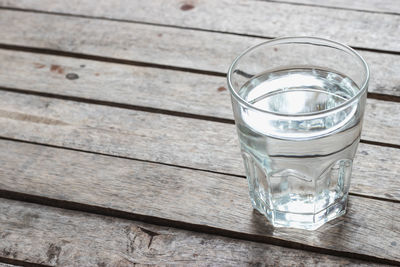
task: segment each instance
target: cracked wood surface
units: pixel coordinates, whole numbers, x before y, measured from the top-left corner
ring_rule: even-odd
[[[347,215],[329,223],[314,231],[310,231],[282,228],[273,228],[263,216],[252,209],[248,196],[247,181],[243,178],[145,162],[29,144],[20,143],[2,140],[0,144],[0,172],[2,179],[0,186],[0,196],[8,197],[14,195],[23,199],[34,200],[44,204],[53,203],[58,206],[73,207],[83,210],[95,211],[114,216],[126,216],[132,219],[138,219],[179,227],[188,227],[192,230],[214,233],[224,233],[232,237],[238,237],[281,245],[291,244],[297,248],[328,250],[332,253],[358,255],[362,257],[375,257],[381,259],[387,259],[393,262],[400,262],[400,252],[397,248],[400,237],[400,223],[399,219],[400,205],[386,201],[381,201],[350,195]]]
[[[341,266],[350,264],[356,266],[372,266],[366,262],[264,244],[175,229],[170,227],[162,227],[139,222],[49,207],[10,200],[0,199],[0,257],[52,266],[117,266],[158,265],[170,264],[174,265],[219,266],[237,266],[250,265],[259,266],[296,265],[300,262],[307,266],[313,265],[328,266]],[[0,263],[0,267],[8,267],[15,266]]]

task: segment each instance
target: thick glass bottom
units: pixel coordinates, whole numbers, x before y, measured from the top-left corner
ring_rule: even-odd
[[[341,199],[337,199],[336,202],[321,210],[314,213],[298,213],[278,210],[270,209],[268,207],[264,201],[255,195],[251,196],[251,201],[254,208],[267,217],[268,220],[272,223],[274,227],[287,227],[310,230],[314,230],[318,228],[327,222],[339,217],[346,213],[347,203],[347,195],[343,196]]]

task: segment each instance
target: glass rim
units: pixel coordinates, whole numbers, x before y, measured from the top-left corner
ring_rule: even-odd
[[[240,104],[257,111],[271,115],[283,117],[312,117],[318,115],[324,115],[328,114],[332,112],[339,111],[344,109],[355,101],[366,91],[370,77],[370,73],[368,65],[361,55],[356,51],[352,48],[347,45],[334,41],[324,38],[308,36],[298,36],[296,37],[289,37],[275,38],[271,40],[266,41],[250,47],[245,50],[238,56],[235,59],[230,66],[228,70],[227,77],[228,88],[231,94]],[[313,43],[313,41],[320,41],[325,42],[327,46],[329,43],[338,46],[351,54],[356,57],[361,61],[364,68],[366,72],[364,79],[359,91],[353,96],[349,99],[339,105],[329,109],[325,110],[312,112],[308,113],[292,114],[276,112],[261,109],[248,102],[244,99],[236,92],[232,83],[232,78],[233,70],[242,57],[246,55],[250,52],[261,46],[265,45],[282,44],[293,42],[293,43],[318,45],[317,43]]]

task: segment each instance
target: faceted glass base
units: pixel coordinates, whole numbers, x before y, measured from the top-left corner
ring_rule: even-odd
[[[272,223],[274,227],[288,227],[309,230],[314,230],[318,228],[327,222],[343,215],[346,213],[347,203],[347,194],[340,199],[336,200],[336,202],[330,205],[324,209],[316,212],[317,213],[298,213],[268,209],[266,203],[255,195],[251,196],[251,201],[254,208],[267,217],[268,220]]]
[[[350,181],[352,165],[352,160],[346,157],[349,155],[333,155],[322,160],[318,158],[290,158],[285,161],[282,159],[263,162],[253,153],[242,151],[249,188],[249,192],[253,207],[261,213],[265,215],[272,224],[277,227],[288,227],[312,230],[316,229],[325,223],[346,213],[348,192]],[[338,156],[344,156],[341,160]],[[268,159],[267,155],[263,158]]]

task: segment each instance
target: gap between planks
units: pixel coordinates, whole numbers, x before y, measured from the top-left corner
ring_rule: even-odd
[[[80,18],[87,19],[101,20],[117,22],[131,23],[138,24],[161,27],[180,29],[185,30],[189,30],[213,33],[217,33],[231,35],[247,37],[259,38],[269,40],[277,38],[273,36],[268,36],[260,34],[250,34],[238,32],[216,30],[212,29],[189,26],[184,26],[176,24],[168,24],[130,19],[110,18],[110,17],[90,15],[77,14],[61,12],[31,9],[27,8],[10,7],[4,6],[0,6],[0,10],[7,10],[21,12],[33,13],[50,15],[59,16]],[[396,51],[388,49],[384,49],[367,47],[355,45],[349,45],[354,49],[362,51],[381,53],[395,55],[400,55],[400,51]],[[259,1],[262,2],[269,2],[274,3],[291,4],[277,1]],[[387,15],[393,15],[392,13]]]
[[[107,21],[129,23],[146,25],[153,26],[170,28],[186,30],[190,30],[203,32],[216,33],[230,35],[246,37],[258,38],[267,40],[271,40],[277,37],[254,34],[250,34],[233,32],[216,30],[209,29],[196,27],[163,24],[159,23],[151,22],[139,21],[128,19],[122,19],[110,18],[99,16],[93,16],[76,14],[56,12],[38,10],[18,8],[8,7],[1,7],[0,5],[0,10],[8,10],[12,11],[32,13],[52,15],[56,16],[73,17],[86,19],[103,20]],[[380,53],[394,55],[400,55],[400,51],[395,51],[386,49],[370,48],[361,46],[357,46],[351,45],[350,47],[356,50]],[[30,47],[26,47],[29,49],[34,49],[36,48]],[[55,50],[47,50],[48,52],[53,51],[57,51]],[[0,44],[1,45],[7,46],[7,44]],[[58,52],[63,53],[62,50]],[[45,51],[47,49],[42,49]]]
[[[199,70],[203,73],[215,74],[225,76],[225,71],[232,61],[233,57],[249,46],[260,42],[266,39],[249,38],[188,30],[184,31],[175,29],[129,23],[118,23],[107,21],[98,21],[79,18],[66,18],[58,16],[27,14],[25,19],[31,20],[32,26],[27,26],[18,22],[22,20],[24,14],[20,12],[3,11],[3,21],[14,21],[12,28],[0,27],[0,31],[5,35],[3,42],[10,46],[24,47],[28,43],[33,47],[38,47],[43,50],[64,51],[83,55],[88,54],[101,57],[107,56],[116,58],[131,62],[139,64],[147,62],[160,68],[168,66],[177,67],[181,70]],[[400,97],[399,80],[396,75],[400,66],[398,56],[381,54],[372,52],[363,52],[362,54],[371,65],[371,71],[376,76],[370,83],[370,92],[392,96],[396,95]],[[93,33],[89,36],[72,36],[66,40],[65,35],[69,36],[69,33],[82,24],[85,24],[84,30]],[[137,32],[130,37],[126,34],[116,33],[112,28],[120,26],[122,32]],[[42,38],[42,32],[51,31],[55,33],[46,38]],[[116,43],[103,38],[104,34],[113,40],[122,40]],[[211,59],[208,55],[214,55],[218,60]],[[59,28],[57,23],[64,25],[64,28]],[[39,29],[33,32],[30,27]],[[190,41],[186,41],[188,37],[193,37]],[[159,54],[155,59],[153,54]],[[115,45],[115,49],[109,49]],[[209,39],[213,40],[210,44]]]
[[[101,56],[84,54],[80,53],[48,49],[44,48],[30,47],[16,45],[12,45],[4,44],[0,43],[0,49],[8,50],[13,51],[30,52],[39,54],[60,56],[79,59],[84,59],[97,61],[101,62],[114,63],[126,65],[140,66],[161,69],[175,70],[178,71],[194,73],[222,77],[226,77],[226,73],[214,71],[210,71],[192,68],[175,66],[159,64],[141,61],[114,58]]]
[[[163,162],[148,160],[137,158],[126,156],[109,154],[96,151],[87,150],[75,148],[44,143],[36,142],[25,140],[0,136],[0,140],[4,140],[8,141],[17,142],[54,148],[85,153],[97,155],[110,157],[124,159],[157,164],[191,170],[197,171],[201,171],[209,173],[218,174],[236,177],[241,178],[247,178],[243,175],[236,174],[205,169],[197,168],[181,165],[167,163]],[[386,201],[393,202],[391,201],[400,202],[400,200],[384,199]],[[372,196],[367,198],[373,198]]]
[[[0,267],[40,267],[51,267],[51,265],[47,265],[29,262],[20,260],[3,257],[0,257]]]
[[[326,1],[304,0],[299,1],[293,0],[256,0],[254,1],[269,2],[282,3],[286,4],[304,6],[326,8],[340,10],[348,10],[353,11],[370,13],[377,14],[400,15],[400,9],[394,11],[388,6],[393,5],[398,5],[397,0],[387,1],[386,2],[384,7],[373,7],[374,1],[367,2],[367,4],[371,4],[371,6],[363,6],[365,7],[359,6],[360,2],[356,1],[351,3],[349,2],[344,2],[340,3],[340,1]],[[375,0],[375,4],[383,4],[376,0]],[[350,6],[355,4],[355,7]],[[380,2],[385,2],[384,0]],[[396,6],[393,7],[396,9]]]
[[[246,179],[246,175],[241,175],[230,173],[216,171],[205,169],[196,168],[182,165],[172,164],[156,161],[146,160],[132,157],[116,155],[87,150],[55,145],[30,141],[0,136],[0,140],[10,141],[34,145],[43,146],[51,148],[62,149],[70,151],[73,151],[96,155],[109,157],[137,161],[146,163],[150,163],[179,168],[196,171],[207,172],[205,173],[219,174],[224,175]],[[376,200],[389,202],[396,203],[400,203],[400,199],[394,199],[368,195],[362,193],[350,192],[349,191],[349,195],[357,196],[358,197]]]
[[[341,249],[334,247],[330,248],[324,241],[318,241],[319,234],[323,235],[324,231],[309,232],[315,237],[310,239],[304,245],[303,239],[299,239],[299,235],[308,234],[308,231],[293,231],[294,239],[284,234],[285,232],[278,229],[273,233],[268,233],[270,228],[265,225],[265,218],[261,215],[249,215],[254,218],[247,218],[247,213],[252,209],[242,201],[248,197],[243,197],[247,190],[238,185],[244,185],[244,183],[235,181],[228,177],[212,175],[202,176],[202,174],[193,172],[193,178],[187,177],[188,171],[181,171],[176,168],[168,168],[158,171],[163,173],[171,171],[177,180],[173,181],[166,178],[159,178],[155,181],[149,180],[147,174],[141,174],[132,176],[130,170],[144,168],[144,172],[152,174],[156,167],[154,164],[144,165],[137,163],[124,171],[110,182],[114,183],[114,179],[120,183],[117,188],[122,185],[126,188],[132,188],[128,185],[137,184],[137,189],[133,191],[126,189],[120,191],[120,195],[115,197],[123,198],[129,195],[142,195],[143,199],[142,201],[147,202],[146,198],[153,198],[152,194],[146,194],[139,188],[148,188],[149,185],[153,188],[158,185],[161,180],[170,181],[171,183],[164,184],[165,189],[157,189],[164,191],[171,187],[178,187],[183,186],[182,190],[191,188],[202,181],[196,181],[194,186],[190,181],[194,182],[197,178],[204,177],[206,186],[205,189],[209,198],[213,194],[219,192],[223,195],[215,198],[215,200],[226,199],[220,203],[221,207],[211,208],[212,204],[206,205],[200,215],[196,212],[192,214],[187,214],[193,205],[199,209],[204,200],[198,201],[200,196],[195,197],[190,192],[186,192],[186,195],[190,195],[194,197],[193,203],[183,205],[182,210],[183,214],[178,214],[175,212],[181,208],[170,204],[175,203],[175,199],[179,199],[173,191],[155,199],[158,204],[149,203],[148,206],[141,207],[144,203],[140,204],[128,199],[125,205],[123,200],[115,205],[106,204],[113,199],[108,191],[104,194],[105,190],[109,190],[107,184],[95,190],[89,189],[82,191],[82,194],[76,194],[75,190],[82,187],[89,188],[84,184],[91,183],[99,184],[104,178],[109,177],[109,173],[114,173],[114,170],[110,169],[98,177],[93,173],[92,180],[85,181],[88,179],[81,180],[81,174],[87,173],[82,167],[87,165],[81,161],[93,160],[90,156],[83,153],[75,154],[79,157],[73,157],[69,151],[65,156],[52,149],[41,149],[40,147],[26,146],[17,153],[23,153],[28,152],[25,158],[29,161],[21,164],[27,164],[28,171],[20,174],[21,176],[16,183],[25,183],[26,189],[22,189],[17,192],[9,189],[20,187],[6,183],[0,193],[2,197],[45,205],[99,214],[114,217],[118,217],[133,220],[139,220],[165,226],[171,226],[188,230],[226,236],[236,238],[300,249],[333,255],[368,260],[380,263],[395,264],[400,263],[394,259],[390,259],[376,256],[369,256],[367,249],[362,253],[354,252],[354,246],[350,251],[347,244]],[[342,230],[346,230],[352,233],[351,229],[355,230],[358,227],[362,228],[361,232],[354,234],[353,238],[364,236],[368,233],[373,235],[377,234],[376,230],[370,230],[366,225],[366,219],[374,219],[368,214],[369,207],[376,211],[380,207],[388,208],[391,205],[371,201],[367,204],[361,204],[365,202],[357,198],[352,198],[350,212],[341,222],[336,220],[336,224],[329,223],[325,230],[329,233],[328,237],[334,237],[338,238],[335,228],[346,225]],[[63,168],[65,162],[62,158],[68,159],[69,163],[76,163],[69,174],[71,181],[58,180],[56,176],[64,173]],[[242,224],[247,223],[259,225],[259,230],[254,230],[232,226],[229,221],[236,218],[235,213],[238,217],[237,223]],[[103,164],[111,161],[118,164],[114,168],[119,168],[127,163],[108,157],[100,157],[94,161]],[[234,205],[238,205],[238,213],[234,212],[226,211],[221,214],[216,212],[226,206],[225,202]],[[63,184],[72,183],[78,186],[74,189],[68,190],[62,196],[58,197],[59,188],[63,188]],[[49,176],[42,177],[40,171],[45,166],[49,164],[53,165],[55,161],[56,163],[53,170]],[[12,179],[14,171],[8,167],[4,167],[5,174],[8,174],[8,179]],[[385,238],[378,242],[387,241],[387,233],[390,222],[385,221]],[[49,188],[46,194],[39,196],[36,192],[42,192],[42,188]],[[96,199],[96,195],[108,196],[106,200]],[[165,212],[156,207],[161,203],[166,207]],[[175,198],[165,202],[165,197],[172,194]],[[34,181],[39,180],[47,181],[40,185]],[[203,222],[205,213],[207,218],[209,217],[208,223]],[[43,166],[36,166],[35,161],[42,162]],[[140,181],[144,182],[148,180],[150,184],[140,185]],[[216,178],[219,182],[220,186],[213,185]],[[92,166],[91,169],[101,172],[96,166]],[[386,209],[381,215],[389,214]],[[363,208],[360,210],[351,210],[356,208]],[[229,198],[234,198],[233,201],[229,202]],[[39,157],[31,157],[36,154]],[[359,221],[361,225],[355,224]],[[395,225],[394,221],[390,224]],[[125,179],[131,177],[128,181]],[[215,215],[209,215],[210,212]],[[381,225],[378,222],[377,227]],[[313,240],[317,241],[315,244]],[[11,172],[7,171],[8,168]]]
[[[317,253],[334,256],[367,261],[374,263],[396,265],[400,265],[400,261],[381,258],[369,255],[350,252],[333,250],[325,248],[308,245],[302,243],[262,236],[255,235],[241,232],[230,231],[225,229],[173,220],[121,211],[115,209],[89,205],[81,203],[62,200],[40,196],[30,195],[12,191],[8,191],[0,189],[0,197],[7,199],[42,205],[74,211],[84,212],[109,217],[143,222],[159,226],[170,227],[194,232],[214,235],[247,241],[260,243]],[[40,267],[49,265],[34,264],[16,260],[10,260],[9,263],[7,258],[0,258],[0,262],[2,262],[24,266]]]
[[[59,56],[78,59],[95,60],[93,61],[112,63],[135,66],[163,69],[207,75],[219,77],[226,77],[227,73],[189,68],[158,64],[141,61],[128,60],[92,55],[70,52],[55,50],[32,47],[27,47],[14,45],[0,44],[0,49],[12,51],[29,52],[38,54]],[[400,96],[383,94],[379,93],[368,92],[367,97],[373,99],[392,102],[400,102]],[[233,120],[225,120],[225,119],[208,116],[201,116],[208,120],[212,120],[229,123],[233,123]],[[28,90],[13,88],[7,88],[3,87],[4,90],[14,90],[23,93],[33,93]],[[196,114],[182,113],[183,116],[197,116]],[[56,94],[52,95],[48,94],[49,97],[56,97]],[[146,107],[142,107],[136,106],[137,109],[141,108],[146,109]],[[62,96],[66,99],[70,96]],[[112,102],[108,102],[110,104],[103,104],[106,105],[111,105]],[[98,101],[106,103],[108,101]],[[180,111],[175,113],[180,115]]]
[[[54,94],[50,93],[38,92],[27,90],[21,89],[0,87],[0,91],[16,93],[36,96],[52,98],[56,99],[96,105],[119,108],[130,110],[143,111],[145,112],[161,114],[175,116],[179,117],[197,119],[207,121],[230,124],[234,125],[235,124],[234,120],[230,119],[216,117],[197,114],[191,113],[182,112],[150,107],[133,105],[107,101],[91,99],[73,96]],[[363,143],[373,145],[393,148],[400,149],[400,144],[395,144],[368,140],[360,139],[360,142]],[[7,137],[0,137],[0,138],[5,139]]]
[[[151,113],[155,113],[168,115],[180,117],[197,119],[217,122],[231,124],[235,124],[234,120],[230,119],[216,117],[184,112],[149,107],[108,101],[92,99],[73,96],[54,94],[52,93],[38,92],[22,89],[0,87],[0,91],[11,92],[29,95],[39,96],[52,98],[62,100],[91,104],[104,106],[115,107],[124,109],[142,111]],[[389,147],[392,144],[388,144]]]
[[[191,232],[169,227],[162,227],[139,222],[102,216],[10,200],[4,199],[0,202],[1,218],[1,224],[10,225],[5,233],[5,237],[0,244],[0,255],[7,256],[10,252],[10,258],[59,266],[69,266],[73,264],[77,266],[129,266],[153,264],[181,264],[201,266],[218,265],[230,265],[235,266],[264,264],[268,266],[284,265],[292,266],[300,262],[306,265],[342,265],[371,266],[371,262],[361,261],[300,250],[296,250],[265,244],[232,239],[208,234]],[[0,263],[0,267],[13,267],[8,265],[4,265]],[[15,247],[17,241],[19,246]],[[23,248],[32,248],[27,250]]]
[[[234,125],[206,121],[179,117],[86,104],[35,96],[29,96],[8,92],[1,92],[3,106],[1,124],[1,135],[5,137],[78,149],[95,151],[102,153],[186,166],[198,169],[207,169],[213,171],[243,175],[243,164],[240,157]],[[354,169],[357,179],[353,179],[353,191],[374,196],[399,199],[398,185],[390,180],[397,175],[396,161],[399,157],[400,153],[398,149],[360,144]],[[380,175],[382,187],[375,187],[376,175]],[[393,134],[393,128],[387,134],[386,138]],[[382,124],[377,132],[382,134]],[[381,139],[373,138],[378,141]]]

